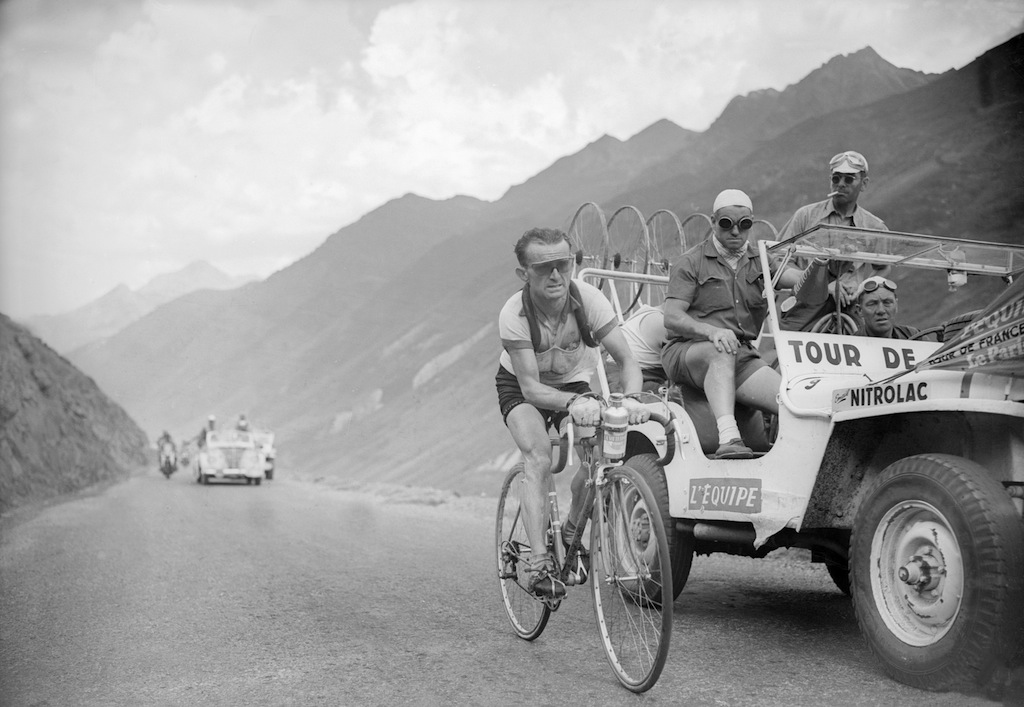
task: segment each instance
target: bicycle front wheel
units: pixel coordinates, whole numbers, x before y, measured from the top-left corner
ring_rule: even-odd
[[[523,464],[518,464],[510,470],[504,481],[498,505],[496,529],[497,571],[503,603],[509,619],[516,633],[525,640],[534,640],[543,632],[552,609],[527,589],[529,560],[531,548],[524,524],[522,498],[525,475]]]
[[[591,533],[591,576],[596,617],[606,655],[617,677],[624,686],[635,692],[644,692],[655,684],[666,663],[670,642],[672,623],[672,603],[660,599],[672,596],[672,576],[667,537],[655,496],[642,475],[628,465],[609,470],[596,502]]]

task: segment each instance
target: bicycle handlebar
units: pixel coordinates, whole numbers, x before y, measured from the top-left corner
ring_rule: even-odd
[[[650,419],[662,425],[666,436],[666,449],[664,455],[656,462],[661,466],[667,465],[674,457],[676,447],[674,415],[670,412],[668,417],[656,412],[649,411]],[[551,473],[555,475],[564,469],[569,457],[570,447],[569,443],[570,435],[560,435],[557,446],[559,450],[557,460],[552,466]],[[593,445],[598,437],[594,436],[579,440],[579,444],[584,445],[588,444]],[[598,400],[604,406],[605,402],[600,396],[594,393],[585,393],[580,397],[592,397]],[[570,424],[574,424],[570,412],[569,418]]]

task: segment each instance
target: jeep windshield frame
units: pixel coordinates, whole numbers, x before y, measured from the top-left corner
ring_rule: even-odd
[[[779,257],[833,258],[845,261],[916,268],[963,271],[969,274],[1010,277],[1024,269],[1024,246],[892,231],[882,231],[837,225],[819,224],[787,240],[768,246],[768,253],[773,259]]]
[[[762,334],[781,333],[780,316],[776,300],[779,275],[789,267],[802,267],[799,262],[815,258],[826,258],[843,261],[919,269],[937,270],[1001,278],[1008,284],[1017,276],[1024,274],[1024,245],[990,242],[894,231],[883,231],[838,225],[819,224],[784,241],[763,240],[758,243],[763,271],[768,272],[768,263],[773,263],[774,278],[765,278],[765,294],[768,305],[765,327],[771,325],[770,333],[762,329]]]

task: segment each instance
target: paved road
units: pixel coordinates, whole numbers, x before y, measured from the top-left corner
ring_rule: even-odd
[[[663,677],[650,693],[637,697],[619,687],[605,661],[594,628],[589,592],[571,593],[540,639],[531,644],[516,639],[507,625],[491,569],[493,501],[406,490],[396,495],[367,495],[284,478],[260,486],[198,486],[182,473],[167,481],[155,472],[105,490],[0,521],[0,688],[4,705],[285,705],[502,704],[833,705],[969,706],[998,704],[976,696],[925,693],[887,680],[861,643],[849,601],[833,587],[823,568],[791,558],[760,560],[716,556],[696,559],[691,581],[677,603],[672,650]]]

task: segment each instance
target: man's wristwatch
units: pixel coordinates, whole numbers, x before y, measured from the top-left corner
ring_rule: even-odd
[[[565,404],[565,410],[570,410],[572,404],[581,396],[578,394],[573,394]]]

